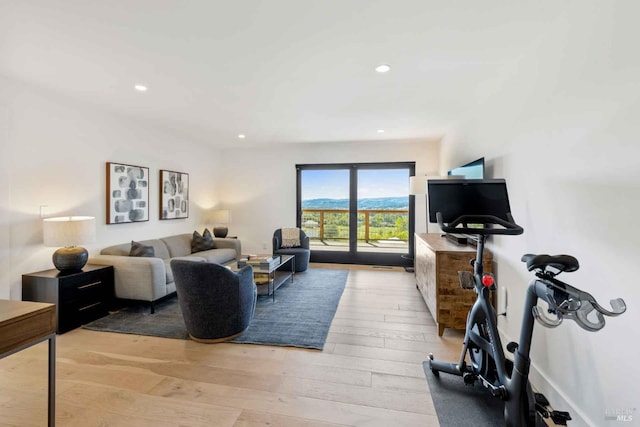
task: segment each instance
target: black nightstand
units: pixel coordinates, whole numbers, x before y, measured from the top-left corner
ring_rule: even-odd
[[[27,301],[47,302],[56,304],[57,330],[59,334],[63,333],[106,315],[114,300],[114,272],[112,266],[92,265],[87,265],[79,272],[64,274],[54,269],[22,275],[22,300]]]

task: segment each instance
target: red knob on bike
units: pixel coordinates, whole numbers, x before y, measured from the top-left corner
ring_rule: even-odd
[[[486,287],[490,287],[494,284],[494,280],[493,276],[486,274],[488,275],[483,275],[482,280],[483,285]]]

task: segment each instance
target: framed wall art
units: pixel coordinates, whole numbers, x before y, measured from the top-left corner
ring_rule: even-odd
[[[189,175],[186,173],[164,170],[160,170],[160,207],[159,216],[161,220],[189,218]]]
[[[149,221],[149,168],[145,167],[123,164],[119,163],[107,162],[106,167],[106,201],[107,211],[106,220],[107,224],[114,224]]]

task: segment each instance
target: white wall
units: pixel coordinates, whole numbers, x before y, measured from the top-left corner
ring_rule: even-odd
[[[165,131],[156,130],[107,112],[96,110],[86,105],[77,105],[73,101],[0,77],[0,169],[2,208],[0,216],[0,253],[2,277],[0,284],[0,298],[21,299],[21,274],[52,268],[51,256],[55,248],[43,247],[40,205],[47,205],[47,216],[70,215],[89,215],[97,217],[97,243],[84,245],[92,256],[105,246],[130,240],[140,240],[202,229],[205,221],[203,210],[216,205],[216,184],[219,171],[219,161],[215,150]],[[128,224],[106,225],[105,212],[105,164],[110,161],[150,167],[150,221]],[[189,219],[160,221],[158,217],[158,182],[159,168],[190,173],[190,215]]]
[[[5,94],[0,84],[0,184],[0,200],[4,200],[4,203],[0,203],[0,283],[8,284],[10,281],[10,214],[9,214],[11,203],[10,194],[11,196],[10,187],[11,175],[6,167],[6,162],[9,157],[8,126],[9,120],[8,109],[3,105],[1,100],[5,98]],[[0,284],[0,298],[5,299],[9,299],[9,286],[2,287]]]
[[[92,255],[110,244],[163,236],[209,226],[204,210],[214,207],[225,207],[231,210],[230,235],[239,235],[246,252],[261,252],[265,242],[270,250],[273,229],[295,223],[295,163],[374,162],[415,161],[417,175],[435,175],[438,168],[439,140],[332,143],[325,144],[285,145],[276,147],[227,149],[220,153],[212,148],[130,120],[12,80],[0,78],[0,170],[2,183],[0,195],[5,201],[0,212],[0,256],[3,278],[0,284],[0,298],[21,299],[21,274],[52,268],[51,255],[55,249],[43,246],[40,207],[46,205],[46,216],[71,215],[94,215],[97,220],[97,243],[84,245]],[[150,167],[150,221],[141,223],[105,225],[105,164],[107,160]],[[190,218],[185,220],[159,221],[157,212],[158,198],[158,169],[179,170],[190,174]],[[424,198],[416,197],[416,230],[424,233],[426,224]]]
[[[294,226],[296,222],[296,164],[319,164],[328,163],[416,161],[416,174],[435,174],[438,168],[439,148],[439,140],[332,143],[293,145],[283,145],[266,148],[242,147],[222,150],[222,175],[233,178],[222,182],[220,197],[231,211],[230,235],[240,235],[244,251],[258,253],[271,249],[271,241],[274,230],[284,226]],[[424,232],[426,225],[424,197],[416,197],[416,223],[418,232]]]
[[[526,229],[523,236],[494,238],[489,247],[497,256],[498,284],[508,288],[508,316],[499,322],[506,339],[517,341],[526,284],[530,277],[519,258],[524,253],[572,254],[579,259],[582,268],[577,272],[562,275],[562,279],[594,295],[605,306],[611,298],[624,297],[629,311],[620,317],[608,319],[606,327],[597,333],[588,333],[569,320],[552,331],[536,325],[532,355],[534,384],[542,389],[557,409],[562,407],[562,398],[572,405],[573,425],[618,425],[604,420],[606,409],[638,408],[640,373],[636,365],[640,352],[635,336],[640,320],[640,287],[636,282],[640,235],[638,213],[640,209],[640,102],[640,57],[637,53],[637,2],[557,2],[557,11],[523,51],[520,60],[496,74],[494,80],[486,81],[471,101],[485,107],[459,120],[456,130],[445,138],[441,150],[441,171],[481,156],[486,156],[493,177],[506,177],[514,217]],[[640,414],[635,412],[633,426]]]

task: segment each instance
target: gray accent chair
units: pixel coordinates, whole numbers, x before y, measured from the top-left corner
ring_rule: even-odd
[[[246,266],[237,272],[217,264],[185,260],[172,260],[170,264],[173,272],[178,300],[182,313],[187,331],[192,339],[199,342],[212,343],[226,341],[242,334],[249,326],[254,314],[257,295],[257,288],[254,283],[252,266]]]
[[[272,242],[273,244],[273,255],[295,255],[295,272],[307,271],[310,259],[309,238],[303,230],[300,230],[300,246],[298,247],[285,248],[281,247],[282,239],[282,233],[281,229],[277,229],[274,233]]]

